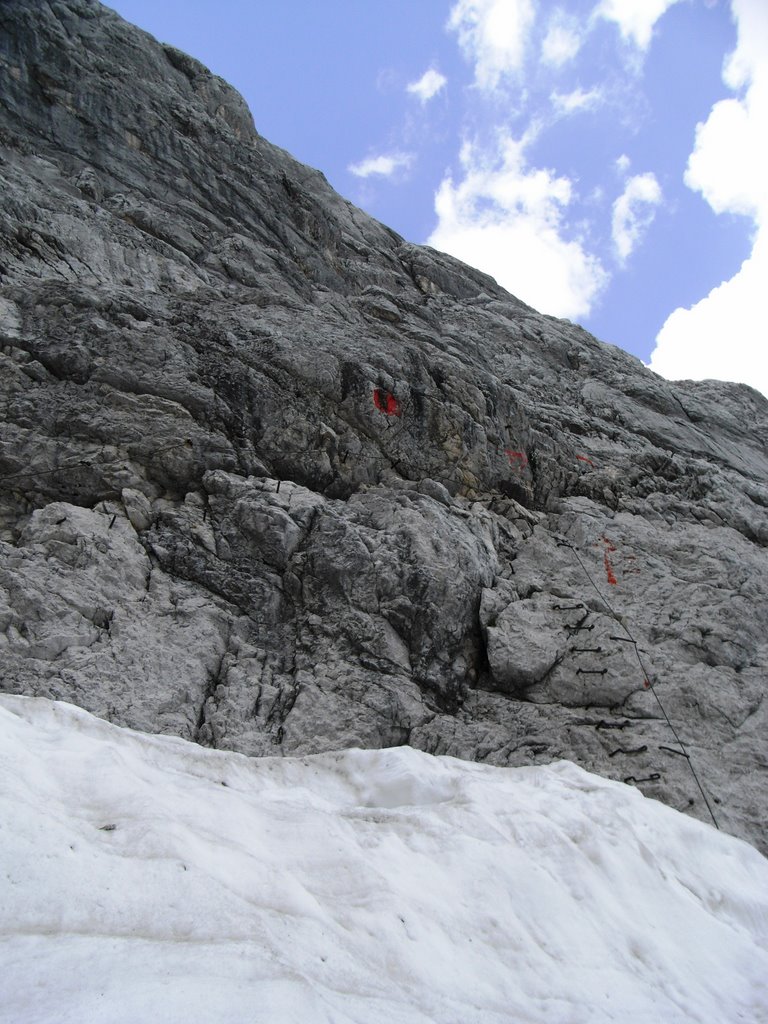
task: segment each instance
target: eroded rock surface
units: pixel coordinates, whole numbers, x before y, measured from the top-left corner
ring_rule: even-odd
[[[322,177],[259,137],[241,97],[194,60],[149,38],[91,0],[0,3],[0,354],[2,389],[0,436],[0,642],[4,690],[71,700],[114,722],[257,755],[398,744],[499,764],[524,764],[566,757],[705,819],[709,813],[669,724],[683,741],[721,826],[765,848],[768,813],[766,674],[768,659],[768,402],[745,385],[669,383],[569,322],[542,316],[474,270],[430,249],[414,247],[337,196]]]

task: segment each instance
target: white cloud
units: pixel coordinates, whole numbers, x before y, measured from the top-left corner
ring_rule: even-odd
[[[550,99],[555,109],[560,114],[570,114],[593,109],[603,101],[603,93],[598,87],[584,92],[581,88],[577,88],[569,93],[552,92]]]
[[[768,124],[768,7],[763,0],[731,0],[738,31],[737,46],[726,66],[724,80],[734,89],[745,88],[743,95],[715,103],[707,121],[697,127],[695,144],[684,179],[689,187],[700,192],[716,213],[745,214],[753,220],[755,228],[752,253],[733,278],[720,284],[690,309],[679,308],[671,314],[660,331],[649,366],[667,377],[702,379],[707,377],[741,381],[768,393],[768,347],[764,327],[765,290],[768,279],[768,135],[764,127]]]
[[[431,68],[424,73],[420,79],[407,85],[406,89],[410,93],[418,97],[422,104],[426,103],[436,95],[446,85],[447,81],[446,77],[434,68]]]
[[[713,379],[740,381],[751,385],[768,396],[768,352],[764,324],[764,297],[768,275],[768,237],[764,230],[752,253],[734,277],[711,291],[708,296],[689,309],[678,308],[668,318],[657,337],[650,364],[651,369],[670,379]]]
[[[451,11],[448,22],[448,28],[457,32],[460,46],[467,58],[474,64],[476,85],[484,90],[494,90],[504,76],[519,71],[523,63],[528,38],[535,16],[533,0],[458,0]]]
[[[662,201],[662,192],[655,175],[650,172],[640,175],[635,175],[628,180],[623,193],[614,201],[612,220],[612,236],[619,261],[625,263],[652,222],[655,214],[655,208]]]
[[[443,180],[434,199],[439,224],[427,242],[494,276],[501,285],[528,303],[548,313],[573,319],[585,316],[608,278],[598,259],[586,251],[581,241],[564,238],[563,211],[572,200],[572,183],[568,178],[555,176],[551,170],[527,167],[524,151],[528,139],[516,140],[507,135],[500,139],[499,152],[489,155],[465,144],[461,154],[463,178],[457,185],[450,176]]]
[[[737,24],[738,33],[737,46],[727,62],[724,73],[724,80],[734,89],[752,84],[765,86],[766,62],[768,55],[768,9],[762,0],[731,0],[732,14]]]
[[[736,99],[723,100],[715,104],[706,122],[697,126],[694,150],[690,155],[684,181],[693,191],[700,191],[714,211],[745,214],[759,220],[761,211],[768,211],[768,122],[758,123],[759,115],[768,113],[768,95],[760,96],[758,90],[750,90],[744,101]]]
[[[601,0],[594,12],[593,16],[616,22],[623,39],[630,40],[640,49],[646,50],[650,43],[655,22],[678,0]]]
[[[386,177],[391,177],[397,170],[406,169],[411,165],[413,158],[411,154],[403,153],[392,153],[369,157],[357,163],[348,166],[348,170],[357,177],[365,178],[375,175]]]
[[[577,27],[575,20],[568,18],[562,10],[558,9],[550,21],[547,32],[542,44],[542,60],[546,63],[559,67],[573,59],[580,49],[582,40]]]
[[[623,154],[616,159],[615,164],[618,174],[624,176],[631,165],[631,160],[627,154]]]

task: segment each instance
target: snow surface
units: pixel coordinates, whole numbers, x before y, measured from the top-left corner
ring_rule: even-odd
[[[68,704],[2,695],[0,713],[0,1021],[16,1024],[219,1024],[501,1024],[568,1024],[768,1021],[768,861],[746,844],[564,761],[545,767],[503,769],[431,756],[406,748],[258,760],[204,749],[179,739],[145,735],[111,726]]]

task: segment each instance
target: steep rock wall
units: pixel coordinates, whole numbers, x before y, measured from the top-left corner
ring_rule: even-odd
[[[258,755],[401,744],[496,764],[542,763],[563,756],[699,816],[710,817],[689,760],[721,825],[765,848],[768,627],[768,402],[744,385],[668,382],[568,322],[541,315],[474,270],[430,249],[414,247],[337,196],[321,176],[259,137],[241,97],[194,60],[136,30],[92,0],[0,3],[0,353],[2,388],[0,435],[0,639],[4,690],[67,699],[115,722]]]

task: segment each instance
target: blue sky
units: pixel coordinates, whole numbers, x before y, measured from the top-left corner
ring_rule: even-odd
[[[543,312],[578,321],[602,339],[625,348],[668,377],[739,379],[768,393],[768,335],[761,299],[768,283],[768,1],[758,0],[283,0],[116,0],[111,7],[152,34],[195,55],[244,94],[261,134],[323,172],[338,191],[411,240],[444,249],[492,274],[506,288]]]

